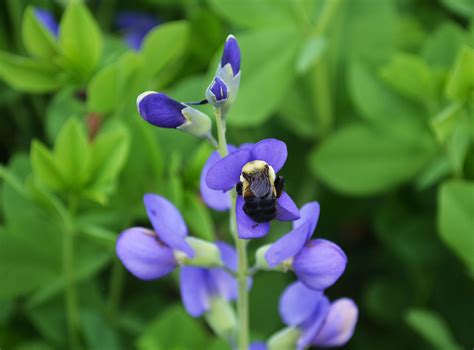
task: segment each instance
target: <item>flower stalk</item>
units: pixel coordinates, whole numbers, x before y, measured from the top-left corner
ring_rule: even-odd
[[[238,337],[237,342],[239,350],[247,350],[249,342],[249,323],[248,270],[248,261],[247,256],[246,241],[239,238],[237,232],[236,207],[236,194],[235,190],[231,190],[231,205],[229,225],[231,234],[234,239],[238,257],[238,268],[237,272],[238,290],[237,308],[238,318]],[[226,134],[225,115],[221,108],[216,108],[215,111],[218,139],[218,150],[221,156],[224,157],[228,154],[228,149],[226,139]]]

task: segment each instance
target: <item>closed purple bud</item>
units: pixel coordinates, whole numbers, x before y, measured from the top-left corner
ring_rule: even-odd
[[[182,113],[182,110],[188,106],[174,100],[162,93],[159,93],[148,91],[139,95],[137,99],[137,107],[140,114],[146,121],[156,126],[166,128],[176,128],[186,123],[186,119]]]
[[[44,27],[55,37],[57,37],[59,33],[59,27],[58,23],[53,16],[53,15],[50,11],[43,9],[39,8],[35,8],[34,11],[35,16],[38,21],[41,22]]]
[[[225,82],[219,77],[215,77],[213,81],[206,91],[206,97],[209,103],[215,106],[219,106],[226,102],[228,98],[228,88]]]
[[[240,64],[241,62],[240,49],[236,39],[233,35],[229,35],[226,40],[223,53],[221,60],[221,67],[223,67],[227,64],[231,64],[230,65],[232,69],[234,77],[240,72]]]

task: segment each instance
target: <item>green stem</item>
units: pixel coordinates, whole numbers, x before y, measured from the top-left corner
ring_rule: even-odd
[[[232,205],[230,213],[230,219],[229,224],[230,230],[235,242],[238,258],[238,269],[237,273],[238,289],[237,311],[238,315],[238,350],[248,350],[249,338],[249,312],[248,279],[248,266],[246,246],[246,241],[238,238],[237,230],[236,211],[236,194],[235,190],[231,190],[231,199]],[[225,120],[225,116],[219,107],[216,111],[216,121],[218,137],[218,149],[221,156],[223,157],[227,155],[228,151],[225,132],[226,132]]]
[[[77,296],[75,287],[74,254],[74,238],[75,234],[73,226],[72,220],[68,220],[63,235],[63,271],[66,285],[65,294],[65,299],[67,314],[67,322],[69,345],[69,349],[76,350],[80,348],[79,344],[79,316]],[[69,210],[71,216],[74,215],[75,207],[74,201],[70,200]]]
[[[124,280],[125,275],[124,270],[119,260],[115,258],[112,270],[112,275],[110,281],[109,292],[107,304],[107,314],[111,322],[113,322],[117,314],[121,298]]]

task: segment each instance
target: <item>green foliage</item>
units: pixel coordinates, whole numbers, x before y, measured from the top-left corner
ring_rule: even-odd
[[[55,39],[50,31],[45,28],[39,20],[35,16],[33,7],[29,6],[25,11],[22,24],[22,34],[23,42],[25,47],[31,55],[41,57],[47,59],[52,57],[57,53],[58,49]]]

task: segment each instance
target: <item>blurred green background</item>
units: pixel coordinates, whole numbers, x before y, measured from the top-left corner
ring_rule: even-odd
[[[315,236],[328,238],[341,246],[350,259],[345,275],[326,293],[333,299],[342,296],[353,298],[360,307],[360,320],[347,349],[471,349],[474,345],[474,6],[473,0],[142,0],[48,1],[4,0],[0,1],[0,346],[1,350],[67,349],[65,294],[69,273],[68,252],[74,251],[73,273],[80,307],[76,320],[85,349],[227,349],[223,343],[215,338],[202,320],[188,317],[181,306],[175,275],[153,282],[143,282],[128,274],[114,256],[115,238],[122,230],[133,225],[148,225],[141,196],[148,191],[165,195],[181,209],[192,234],[206,239],[231,240],[226,228],[227,216],[207,209],[199,197],[199,173],[211,150],[207,144],[178,131],[153,128],[140,118],[135,107],[136,95],[147,90],[163,91],[182,101],[201,100],[213,74],[226,36],[230,33],[236,35],[242,50],[242,79],[238,98],[228,118],[228,139],[233,145],[273,137],[286,141],[290,156],[281,174],[286,177],[287,189],[299,206],[313,199],[321,202],[322,214]],[[295,276],[271,272],[257,275],[251,293],[251,338],[263,340],[282,327],[277,308],[279,295]],[[139,50],[129,48],[124,38],[131,31],[116,23],[124,11],[145,13],[161,23],[147,34]],[[60,23],[60,37],[55,37],[42,26],[32,6],[49,9]],[[270,235],[249,245],[252,252],[289,230],[288,224],[276,223]]]

